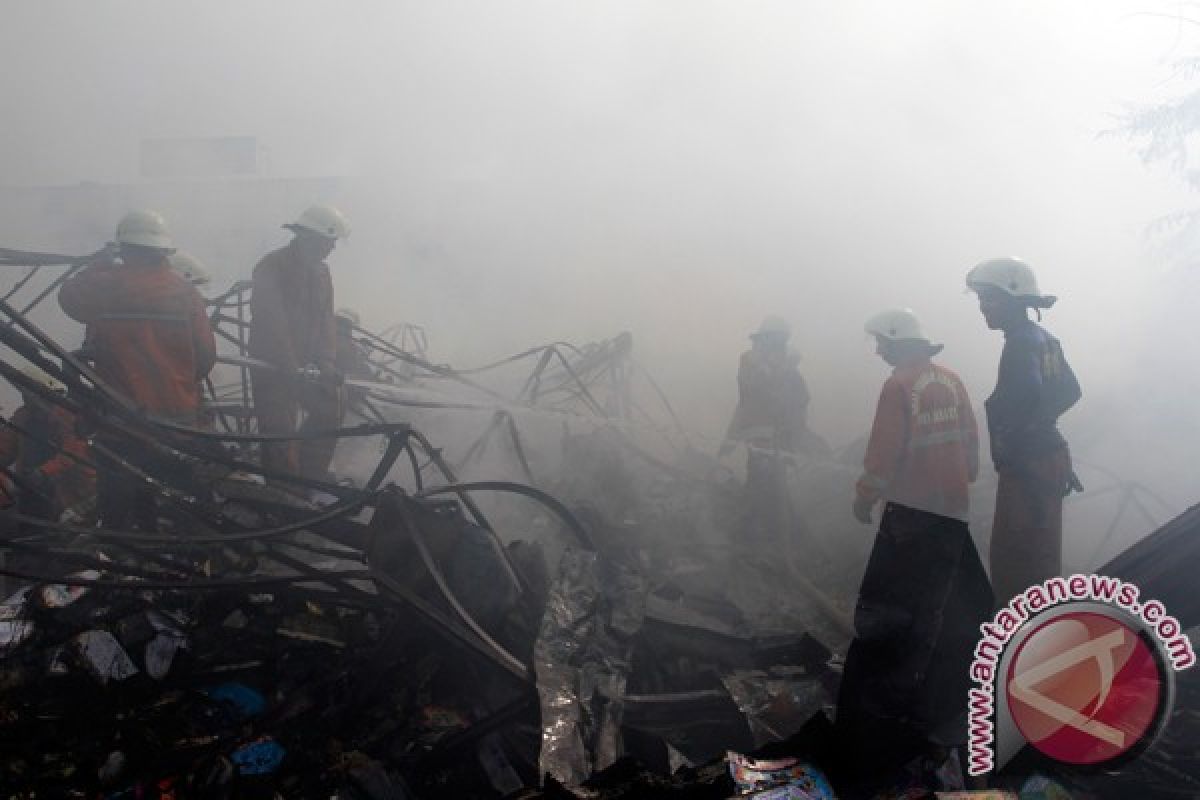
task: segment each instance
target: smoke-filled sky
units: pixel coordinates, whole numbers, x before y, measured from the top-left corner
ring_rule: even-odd
[[[340,305],[355,305],[371,327],[406,319],[426,326],[437,358],[466,366],[553,339],[584,341],[632,330],[640,358],[661,380],[689,423],[716,440],[733,408],[735,359],[764,313],[789,318],[813,393],[812,424],[837,446],[865,433],[885,369],[861,331],[863,319],[885,306],[913,306],[980,403],[992,387],[1001,339],[984,328],[962,276],[978,260],[1007,253],[1027,258],[1061,303],[1046,317],[1084,383],[1086,400],[1064,423],[1081,451],[1157,488],[1181,506],[1198,498],[1190,444],[1199,434],[1196,334],[1179,294],[1198,280],[1165,273],[1149,256],[1141,236],[1154,217],[1190,207],[1193,200],[1164,169],[1146,169],[1121,137],[1100,137],[1126,109],[1172,95],[1170,61],[1193,55],[1194,26],[1163,18],[1156,3],[1085,0],[770,2],[531,0],[329,2],[248,0],[209,2],[8,0],[0,33],[0,185],[121,184],[131,204],[157,204],[223,283],[248,275],[260,252],[233,252],[214,241],[224,229],[261,229],[263,248],[285,241],[279,212],[225,200],[196,211],[212,182],[154,184],[138,177],[139,143],[148,138],[257,136],[264,177],[341,177],[326,199],[343,206],[355,233],[331,258]],[[0,246],[65,249],[63,219],[18,226],[0,218]],[[95,237],[116,223],[112,218],[69,221]]]

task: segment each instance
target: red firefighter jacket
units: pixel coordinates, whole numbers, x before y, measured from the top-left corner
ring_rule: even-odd
[[[164,258],[162,264],[147,268],[108,264],[91,266],[64,284],[59,295],[59,303],[68,316],[87,325],[86,341],[91,349],[99,376],[148,414],[184,422],[193,422],[200,404],[199,384],[216,362],[215,338],[205,312],[204,300],[192,284],[169,268]]]
[[[64,408],[52,405],[44,411],[37,411],[26,405],[18,409],[11,418],[14,427],[0,424],[0,464],[12,467],[19,477],[39,472],[49,479],[54,488],[54,500],[59,511],[69,508],[93,496],[95,491],[95,472],[71,457],[88,460],[87,444],[76,432],[76,417]]]
[[[920,510],[966,520],[968,509],[968,485],[977,477],[979,461],[978,427],[965,387],[955,373],[926,359],[914,364],[897,367],[882,388],[864,462],[864,471],[855,488],[860,499],[872,502],[881,498]]]

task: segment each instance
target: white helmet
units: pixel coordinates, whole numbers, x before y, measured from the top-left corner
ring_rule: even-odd
[[[135,210],[126,214],[117,225],[116,240],[119,244],[126,244],[163,250],[173,250],[173,245],[165,221],[161,215],[151,210]]]
[[[67,388],[64,384],[35,365],[31,364],[25,364],[20,370],[22,374],[44,388],[56,392],[65,392]]]
[[[932,344],[924,332],[918,318],[910,309],[897,308],[883,311],[869,318],[863,327],[866,333],[891,343],[904,342],[914,342],[925,346],[927,355],[931,357],[941,352],[944,346],[940,344]]]
[[[324,205],[314,205],[305,210],[294,222],[283,226],[292,230],[303,229],[327,238],[342,239],[349,237],[350,229],[343,215],[335,207]]]
[[[1058,299],[1051,295],[1042,295],[1039,290],[1035,274],[1030,266],[1019,258],[1003,257],[981,262],[969,271],[966,277],[966,283],[969,290],[976,291],[983,287],[994,287],[1035,307],[1050,308]]]
[[[868,319],[864,326],[866,333],[893,341],[902,340],[915,340],[922,341],[928,344],[929,340],[923,331],[919,320],[910,309],[896,308],[880,312]]]
[[[335,318],[344,320],[356,327],[360,325],[360,315],[352,309],[343,307],[339,309],[335,312]]]
[[[168,262],[171,268],[195,286],[205,286],[211,282],[211,276],[199,261],[193,256],[183,251],[176,251],[168,257]]]
[[[751,338],[767,335],[775,335],[785,339],[790,337],[791,333],[791,328],[787,321],[778,315],[769,315],[764,318],[757,331],[751,334]]]

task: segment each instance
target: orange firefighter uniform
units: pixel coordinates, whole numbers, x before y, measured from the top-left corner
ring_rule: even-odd
[[[124,257],[122,263],[103,262],[89,267],[63,285],[58,301],[68,316],[86,325],[85,341],[100,378],[140,410],[159,419],[195,427],[201,407],[200,384],[216,362],[215,336],[205,312],[205,302],[193,285],[169,267],[166,247],[142,247],[138,259]],[[98,474],[98,515],[105,526],[123,528],[133,525],[142,530],[155,530],[157,521],[155,492],[127,468],[111,465]],[[132,443],[124,437],[102,436],[98,444],[136,468],[180,487],[191,480],[190,470],[175,458]]]
[[[91,501],[95,494],[96,472],[86,465],[88,458],[87,444],[76,432],[76,417],[64,408],[46,404],[40,408],[36,402],[21,407],[12,415],[11,424],[0,424],[0,464],[13,469],[18,481],[33,491],[46,495],[30,503],[23,498],[19,504],[23,512],[57,520],[65,510],[79,507]]]
[[[86,339],[100,377],[144,412],[176,422],[195,424],[201,401],[200,384],[214,365],[216,354],[215,338],[205,311],[204,301],[193,285],[170,268],[165,255],[159,263],[144,267],[108,263],[91,266],[64,284],[59,294],[59,303],[68,316],[87,325]]]
[[[882,387],[864,461],[864,472],[856,484],[857,500],[868,507],[881,499],[911,508],[965,520],[968,512],[968,485],[977,477],[979,466],[979,439],[977,423],[963,384],[954,372],[927,360],[898,367]]]
[[[964,702],[969,686],[969,663],[980,625],[990,611],[993,599],[987,577],[967,525],[968,485],[978,473],[978,430],[968,396],[958,376],[924,357],[899,364],[882,388],[864,462],[864,472],[856,485],[855,514],[865,523],[875,502],[885,501],[878,531],[859,592],[854,615],[855,637],[847,652],[836,717],[852,755],[889,775],[932,741],[950,745],[966,743]],[[864,773],[864,782],[878,778]]]
[[[294,242],[264,256],[254,270],[249,343],[249,355],[277,366],[279,371],[252,370],[251,377],[260,431],[269,434],[291,434],[297,432],[297,418],[302,409],[306,414],[300,433],[338,428],[341,417],[341,390],[335,385],[297,380],[299,371],[312,364],[324,375],[337,375],[337,351],[331,274],[326,263],[311,264],[300,258]],[[263,444],[263,465],[265,469],[319,479],[326,476],[337,439],[327,438]]]

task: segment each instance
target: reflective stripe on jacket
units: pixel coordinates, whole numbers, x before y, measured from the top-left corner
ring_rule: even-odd
[[[161,264],[144,268],[102,263],[88,268],[64,284],[59,295],[59,303],[68,316],[87,325],[86,339],[100,377],[142,410],[156,416],[183,421],[193,420],[200,403],[199,383],[214,366],[216,353],[215,338],[205,311],[204,300],[193,285],[173,271],[164,260]]]
[[[965,387],[955,373],[927,360],[914,364],[897,367],[882,388],[864,462],[864,473],[855,488],[860,498],[872,502],[881,498],[920,510],[965,519],[968,511],[968,486],[977,476],[979,455],[978,428]]]

